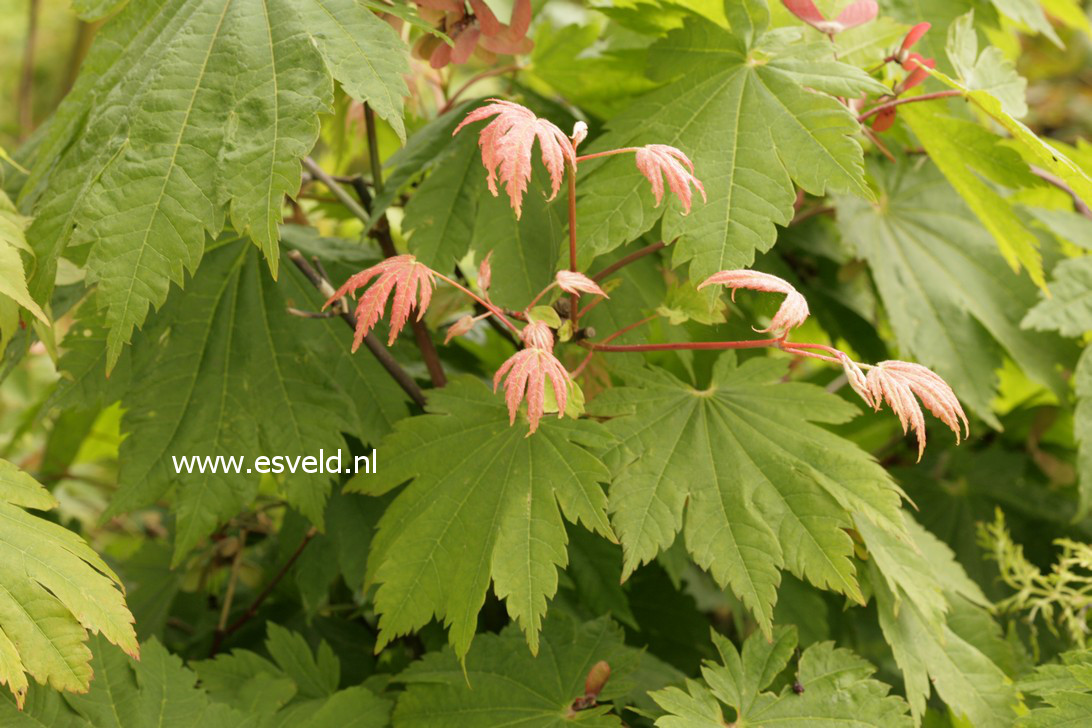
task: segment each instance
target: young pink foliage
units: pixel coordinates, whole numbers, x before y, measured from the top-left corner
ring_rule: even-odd
[[[366,285],[374,278],[379,277],[360,298],[356,308],[356,328],[352,350],[356,352],[365,337],[382,315],[393,290],[394,295],[390,316],[390,330],[388,345],[392,345],[407,321],[412,308],[416,308],[418,321],[422,318],[430,302],[435,282],[433,272],[410,255],[399,255],[385,260],[350,277],[325,304],[324,308],[340,298]]]
[[[857,0],[842,10],[834,20],[827,20],[811,0],[783,0],[784,6],[798,18],[821,32],[830,35],[870,22],[877,16],[878,6],[875,0]]]
[[[475,320],[473,316],[468,314],[463,316],[449,326],[448,331],[444,340],[445,345],[449,343],[453,338],[464,335],[474,328]]]
[[[587,293],[602,296],[605,298],[609,298],[599,285],[582,273],[562,270],[556,274],[556,280],[560,289],[568,293]]]
[[[690,212],[692,200],[691,184],[701,193],[703,201],[707,199],[702,183],[695,177],[693,164],[685,154],[676,148],[666,145],[652,144],[636,149],[636,163],[638,170],[650,181],[657,206],[661,204],[664,193],[663,177],[666,177],[670,189],[681,201],[686,215]]]
[[[483,293],[487,293],[491,284],[491,265],[490,260],[492,251],[489,251],[481,263],[479,267],[477,283],[478,287]]]
[[[526,347],[539,348],[548,351],[552,351],[554,343],[553,333],[549,326],[543,322],[537,321],[531,321],[526,325],[521,333],[521,338]]]
[[[718,284],[731,288],[733,302],[736,289],[741,288],[765,292],[784,293],[786,297],[768,327],[757,331],[764,332],[778,331],[785,332],[801,325],[808,317],[810,312],[805,298],[790,284],[779,277],[753,270],[731,270],[717,272],[709,277],[698,286],[699,290],[709,285]]]
[[[924,35],[931,27],[931,23],[923,22],[913,26],[904,38],[899,48],[899,52],[896,54],[896,58],[900,63],[904,61],[909,51]]]
[[[493,103],[471,111],[455,129],[453,135],[469,124],[491,117],[496,116],[481,132],[479,138],[483,164],[488,171],[487,183],[492,194],[498,196],[496,183],[498,175],[509,196],[517,218],[521,215],[522,198],[531,176],[532,145],[537,137],[539,143],[542,161],[550,175],[552,187],[551,200],[558,193],[564,176],[566,163],[575,168],[575,153],[571,141],[557,126],[546,120],[536,117],[529,109],[511,102],[490,98]]]
[[[837,357],[843,365],[843,369],[849,384],[854,391],[865,401],[867,405],[875,409],[879,409],[876,404],[869,389],[866,377],[859,365],[842,352],[838,352]]]
[[[900,94],[911,88],[915,87],[925,81],[929,75],[928,69],[932,69],[936,67],[936,61],[931,58],[927,59],[916,53],[911,53],[902,64],[903,68],[909,72],[908,76],[898,85],[896,91]]]
[[[872,405],[877,411],[885,400],[899,418],[905,434],[908,429],[914,432],[918,441],[919,461],[926,447],[926,435],[924,417],[915,395],[927,409],[955,433],[957,445],[961,439],[961,422],[964,437],[969,435],[969,422],[953,390],[941,377],[922,365],[900,361],[883,361],[871,368],[866,379]]]
[[[494,392],[504,377],[505,397],[512,425],[521,402],[526,398],[530,428],[528,435],[535,433],[544,411],[546,378],[550,380],[558,407],[558,418],[564,417],[571,377],[559,360],[552,354],[553,336],[548,326],[540,322],[531,322],[521,334],[526,347],[508,359],[494,375]]]

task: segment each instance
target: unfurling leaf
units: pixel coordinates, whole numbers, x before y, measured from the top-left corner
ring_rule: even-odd
[[[703,201],[707,199],[703,184],[695,177],[693,164],[687,156],[675,147],[659,144],[648,144],[636,150],[636,164],[638,169],[650,182],[657,206],[661,204],[664,193],[663,177],[666,177],[671,192],[679,198],[684,210],[684,214],[688,214],[692,204],[692,193],[689,186],[692,185],[702,194]]]
[[[602,296],[605,298],[610,298],[597,283],[587,276],[579,272],[567,271],[559,271],[556,275],[556,280],[560,289],[568,293],[578,293],[582,292]]]
[[[868,385],[866,377],[859,365],[843,353],[839,352],[838,358],[842,364],[848,382],[853,390],[871,407],[878,409]]]
[[[352,351],[356,351],[366,336],[380,318],[393,291],[394,297],[391,309],[388,345],[392,345],[407,321],[412,307],[418,311],[417,320],[421,320],[429,304],[435,283],[432,270],[420,263],[411,255],[400,255],[385,260],[352,276],[326,301],[324,308],[340,298],[360,288],[377,276],[377,280],[361,297],[356,308],[356,329]]]
[[[479,267],[477,283],[479,290],[487,294],[491,284],[492,269],[490,259],[492,255],[492,250],[490,250],[482,261]]]
[[[575,154],[571,140],[553,123],[537,117],[528,109],[518,104],[497,99],[490,99],[493,103],[470,112],[454,130],[453,135],[458,133],[464,126],[493,116],[497,117],[481,131],[479,138],[483,164],[488,171],[487,185],[494,196],[498,196],[497,183],[498,175],[508,194],[517,218],[521,216],[522,200],[531,176],[532,147],[535,139],[539,141],[542,161],[550,175],[552,188],[550,200],[556,195],[560,188],[566,165],[575,166]]]
[[[475,322],[475,318],[468,314],[460,318],[450,326],[444,340],[444,345],[448,344],[454,338],[465,334],[473,329]]]
[[[753,270],[719,271],[709,277],[698,286],[699,290],[709,285],[718,284],[731,288],[733,301],[736,289],[741,288],[767,292],[784,293],[786,297],[768,327],[757,331],[764,332],[778,331],[785,332],[803,324],[809,315],[808,305],[803,296],[790,284],[779,277]]]
[[[834,20],[828,20],[811,0],[783,0],[785,7],[798,18],[821,32],[832,35],[848,29],[862,25],[875,19],[878,12],[878,6],[875,0],[857,0],[842,10]]]
[[[550,379],[557,406],[559,419],[564,416],[571,377],[559,360],[552,355],[553,335],[548,326],[541,322],[531,322],[524,329],[521,336],[527,347],[509,358],[494,375],[494,392],[505,375],[505,396],[511,424],[513,424],[521,402],[526,396],[530,426],[529,435],[535,432],[542,417],[545,405],[545,379]]]
[[[915,396],[939,419],[955,433],[957,444],[961,439],[961,421],[965,436],[969,435],[969,422],[951,387],[935,373],[920,364],[898,361],[884,361],[873,367],[867,375],[867,384],[873,407],[878,410],[885,400],[899,418],[905,434],[909,427],[915,434],[918,441],[918,460],[922,456],[926,443],[926,434],[923,414]]]

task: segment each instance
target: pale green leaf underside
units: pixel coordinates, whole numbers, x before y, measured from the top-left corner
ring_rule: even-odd
[[[0,460],[0,683],[6,684],[21,704],[28,688],[27,675],[56,690],[85,691],[92,677],[91,654],[86,644],[88,630],[95,631],[133,655],[138,650],[132,617],[125,604],[119,578],[89,546],[74,533],[57,524],[29,514],[21,508],[50,509],[56,504],[51,495],[31,478],[7,461]]]
[[[690,156],[707,192],[708,203],[696,198],[690,215],[683,217],[676,201],[655,209],[647,181],[637,170],[631,156],[617,157],[589,170],[579,186],[578,228],[581,244],[597,254],[614,249],[648,230],[664,214],[663,239],[679,238],[673,259],[676,265],[690,261],[692,278],[702,278],[718,270],[743,267],[751,263],[755,252],[769,250],[776,237],[775,224],[786,225],[793,215],[794,182],[815,195],[831,190],[872,196],[863,181],[862,150],[853,136],[859,126],[844,106],[826,93],[845,95],[871,88],[874,82],[852,67],[819,56],[814,44],[799,42],[794,32],[774,31],[760,37],[751,47],[709,21],[692,19],[650,49],[649,65],[664,79],[682,74],[680,79],[648,95],[608,123],[609,131],[590,151],[651,143],[674,145]]]
[[[318,135],[317,114],[332,106],[332,84],[328,66],[350,91],[366,95],[390,120],[399,117],[405,62],[393,31],[363,7],[349,0],[152,0],[130,4],[102,28],[75,87],[50,123],[26,190],[35,199],[37,218],[29,237],[40,261],[31,290],[40,301],[51,292],[58,257],[71,245],[88,244],[88,274],[108,315],[110,366],[152,307],[163,305],[171,282],[182,285],[184,273],[196,269],[208,234],[217,235],[227,218],[240,233],[248,234],[265,253],[275,276],[277,269],[277,231],[284,195],[297,192],[300,182],[299,158],[309,151]]]
[[[662,370],[625,371],[626,387],[609,389],[592,403],[595,415],[612,416],[608,426],[620,442],[605,458],[618,473],[609,490],[612,523],[622,542],[627,574],[671,545],[682,530],[688,552],[722,584],[731,588],[753,612],[768,635],[782,567],[819,585],[862,600],[852,560],[853,546],[846,532],[855,513],[897,533],[902,530],[898,492],[884,471],[863,450],[811,423],[838,422],[851,418],[856,409],[810,385],[780,383],[785,363],[757,358],[737,367],[731,354],[719,359],[710,387],[701,389],[685,384]]]
[[[477,380],[463,377],[429,394],[429,414],[401,421],[380,448],[387,465],[376,475],[358,477],[348,488],[376,496],[412,479],[383,514],[369,557],[369,580],[379,585],[376,595],[381,645],[423,626],[435,615],[451,627],[450,640],[460,657],[467,654],[490,580],[512,617],[520,623],[533,650],[538,647],[538,633],[547,602],[557,590],[557,568],[567,565],[566,534],[562,516],[608,536],[610,532],[602,483],[609,481],[609,470],[580,444],[601,447],[610,440],[596,423],[546,417],[535,434],[527,438],[527,424],[520,419],[511,427],[502,399]]]
[[[1056,366],[1071,356],[1067,344],[1056,336],[1021,330],[1019,321],[1037,298],[1034,284],[1012,272],[998,252],[995,243],[936,169],[929,162],[914,170],[907,165],[872,166],[881,200],[873,205],[850,197],[838,200],[839,223],[845,236],[868,262],[903,354],[933,369],[952,386],[957,396],[989,424],[999,425],[990,405],[997,387],[994,372],[1000,365],[1003,350],[1032,377],[1060,392],[1065,388]]]
[[[6,194],[0,191],[0,298],[5,296],[26,309],[44,323],[49,323],[48,318],[31,296],[27,287],[26,276],[20,251],[30,252],[24,234],[24,227],[27,221],[19,214]],[[2,330],[0,334],[0,344],[12,335],[14,331]],[[0,320],[0,329],[5,329],[7,322]]]

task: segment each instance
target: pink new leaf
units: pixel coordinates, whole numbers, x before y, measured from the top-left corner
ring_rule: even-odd
[[[531,176],[532,145],[537,137],[542,161],[550,175],[552,190],[550,200],[558,193],[564,176],[566,162],[571,167],[575,166],[575,154],[571,141],[557,126],[546,120],[538,118],[529,110],[515,103],[491,98],[492,103],[471,111],[455,129],[453,135],[469,124],[491,117],[496,117],[481,132],[479,138],[483,164],[488,171],[487,185],[493,195],[498,196],[497,183],[498,175],[508,194],[517,217],[521,215],[522,199]]]
[[[848,6],[833,20],[827,20],[811,0],[782,0],[785,7],[794,15],[809,25],[826,34],[831,35],[872,21],[878,13],[878,6],[875,0],[858,0]]]
[[[866,377],[859,365],[843,353],[839,351],[836,356],[842,364],[847,380],[851,387],[866,403],[870,407],[878,409],[876,404],[869,389]]]
[[[699,290],[709,285],[718,284],[731,288],[733,301],[736,289],[741,288],[765,292],[784,293],[786,297],[771,321],[770,326],[765,329],[756,330],[764,333],[774,331],[785,332],[804,323],[810,312],[805,298],[790,284],[779,277],[753,270],[732,270],[717,272],[709,277],[698,286]]]
[[[490,260],[492,251],[489,251],[481,263],[479,267],[477,283],[478,287],[483,293],[487,293],[491,284],[491,265]]]
[[[914,46],[924,35],[931,27],[931,24],[927,22],[917,24],[910,29],[900,45],[896,58],[900,63],[904,61],[908,54],[910,48]]]
[[[539,321],[531,321],[526,325],[521,333],[521,338],[525,346],[529,347],[542,349],[548,351],[552,351],[554,343],[554,339],[552,331],[546,323]]]
[[[568,293],[578,293],[582,292],[609,298],[599,285],[582,273],[570,271],[559,271],[556,275],[556,280],[560,289]]]
[[[394,297],[391,308],[388,345],[392,345],[408,319],[411,309],[416,308],[419,321],[429,305],[435,283],[432,271],[410,255],[399,255],[385,260],[350,277],[324,304],[324,308],[340,298],[366,285],[374,278],[379,277],[360,298],[355,311],[356,327],[352,351],[356,352],[365,337],[382,315],[393,290]]]
[[[703,201],[707,199],[702,183],[695,177],[693,164],[685,154],[676,148],[666,145],[652,144],[636,149],[636,164],[638,169],[650,182],[657,206],[661,204],[664,193],[663,177],[666,177],[670,189],[681,201],[686,215],[690,212],[692,200],[691,184],[701,193]]]
[[[494,392],[504,378],[505,398],[512,425],[521,402],[526,398],[530,428],[528,435],[535,432],[544,413],[546,379],[549,378],[558,408],[558,418],[564,417],[571,377],[559,360],[552,354],[553,336],[548,327],[540,322],[533,322],[524,329],[521,336],[527,346],[508,359],[494,375]],[[545,348],[539,344],[543,344],[550,348]]]
[[[874,408],[878,410],[885,400],[899,418],[905,432],[912,429],[918,441],[919,461],[926,447],[926,435],[924,417],[915,395],[928,410],[954,432],[958,444],[963,436],[969,436],[969,422],[953,390],[941,377],[922,365],[900,361],[883,361],[871,368],[866,379]]]
[[[464,335],[473,329],[475,322],[475,318],[468,314],[461,317],[450,326],[444,340],[445,345],[449,343],[453,338]]]

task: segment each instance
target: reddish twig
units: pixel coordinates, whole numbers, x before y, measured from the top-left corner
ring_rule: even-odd
[[[1072,199],[1074,206],[1078,213],[1087,218],[1092,219],[1092,208],[1063,180],[1059,177],[1041,168],[1034,165],[1029,165],[1032,173],[1050,184],[1067,193]]]
[[[437,115],[443,115],[452,109],[462,94],[472,86],[477,83],[488,78],[511,72],[518,72],[524,68],[516,63],[511,65],[505,66],[480,72],[469,79],[455,91],[451,95],[439,110]]]
[[[312,526],[305,534],[298,547],[252,602],[244,613],[229,626],[224,629],[218,629],[215,634],[212,646],[209,654],[210,658],[217,654],[225,639],[242,627],[257,614],[258,610],[274,589],[285,576],[317,533],[317,529]]]
[[[869,118],[881,112],[904,104],[961,96],[963,92],[959,90],[951,89],[898,99],[875,106],[857,117],[858,122],[862,123]]]

